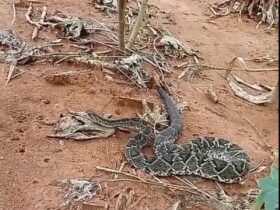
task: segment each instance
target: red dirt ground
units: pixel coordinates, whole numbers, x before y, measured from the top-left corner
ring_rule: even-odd
[[[45,136],[53,133],[53,127],[41,122],[56,122],[61,114],[66,113],[66,109],[77,111],[92,109],[99,112],[110,113],[115,117],[135,116],[137,109],[131,106],[118,105],[116,98],[120,96],[145,98],[156,103],[160,103],[156,90],[141,91],[129,86],[112,82],[104,78],[104,74],[100,70],[65,64],[60,64],[55,66],[35,63],[35,64],[19,67],[23,70],[27,70],[31,73],[25,73],[13,80],[6,87],[4,73],[0,79],[1,90],[0,95],[0,158],[0,209],[6,210],[27,209],[62,209],[63,198],[64,194],[63,189],[55,184],[58,180],[77,178],[90,178],[100,181],[103,189],[90,203],[108,203],[112,210],[117,198],[113,196],[123,188],[131,188],[135,193],[135,201],[144,195],[134,209],[167,209],[178,200],[182,200],[187,193],[175,193],[160,187],[128,182],[106,182],[112,178],[112,174],[96,170],[95,166],[117,168],[124,160],[123,153],[124,147],[130,134],[119,132],[112,138],[80,142],[65,140],[63,146],[57,139],[49,139]],[[218,73],[225,74],[220,71],[207,71],[203,72],[212,80],[204,80],[200,78],[194,78],[191,85],[186,79],[176,80],[181,71],[173,70],[173,75],[166,80],[173,83],[177,88],[171,87],[172,91],[188,104],[190,111],[184,111],[184,133],[177,142],[181,143],[196,134],[223,137],[229,139],[242,146],[249,154],[253,163],[257,163],[264,159],[264,165],[268,167],[260,173],[248,175],[244,184],[222,185],[230,195],[240,195],[256,187],[255,179],[265,175],[269,172],[269,166],[272,162],[269,151],[278,148],[278,106],[274,104],[264,106],[252,105],[234,96],[227,83]],[[210,23],[205,21],[209,12],[203,1],[179,0],[175,1],[161,0],[151,0],[150,3],[155,4],[162,10],[174,12],[174,23],[167,25],[168,20],[158,20],[159,24],[165,27],[184,43],[201,52],[207,65],[224,66],[235,56],[254,58],[269,54],[274,58],[278,58],[278,40],[277,31],[270,34],[255,29],[256,22],[243,17],[243,22],[239,23],[235,14],[215,20]],[[105,23],[115,21],[115,17],[110,17],[98,11],[85,0],[72,1],[68,0],[47,0],[47,7],[81,17],[94,17]],[[235,74],[252,83],[256,81],[265,85],[275,86],[277,82],[278,72],[260,72],[248,74],[240,71]],[[63,86],[56,86],[48,83],[43,79],[46,74],[61,71],[79,71],[79,75],[72,79],[71,84]],[[31,44],[30,35],[33,26],[28,25],[24,18],[25,8],[18,9],[17,17],[13,30]],[[0,28],[5,29],[9,28],[13,16],[12,1],[4,0],[0,2]],[[205,92],[211,83],[219,98],[224,105],[214,104],[206,97]],[[189,177],[202,189],[206,191],[214,187],[216,183],[204,179]],[[186,205],[192,209],[205,209],[202,204],[194,205],[185,200]],[[45,29],[39,33],[43,38],[48,38],[49,29]],[[250,63],[250,67],[258,68],[267,67],[263,64]],[[243,117],[239,110],[254,124],[255,128]],[[8,69],[7,65],[1,64],[0,69]],[[267,149],[264,142],[270,144],[273,148]],[[125,171],[132,171],[131,167],[126,166]],[[35,4],[35,8],[41,8],[41,4]],[[256,127],[262,136],[262,139],[256,131]],[[132,89],[129,93],[125,93],[127,89]],[[208,205],[206,209],[215,209]],[[173,178],[168,181],[174,182]]]

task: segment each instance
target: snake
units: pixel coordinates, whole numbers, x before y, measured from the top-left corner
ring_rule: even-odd
[[[183,175],[192,175],[224,183],[238,183],[244,181],[246,175],[250,169],[250,159],[246,151],[239,146],[226,139],[217,137],[198,137],[188,140],[183,144],[176,144],[175,142],[179,137],[183,130],[182,118],[173,99],[160,86],[156,88],[164,103],[169,120],[169,126],[155,134],[154,128],[150,123],[139,118],[133,118],[111,119],[104,118],[93,112],[88,113],[92,120],[101,125],[110,128],[121,128],[131,130],[137,133],[134,136],[130,137],[125,147],[125,156],[128,162],[137,169],[141,169],[152,175],[160,177]],[[149,158],[140,151],[148,144],[153,145],[155,155]]]

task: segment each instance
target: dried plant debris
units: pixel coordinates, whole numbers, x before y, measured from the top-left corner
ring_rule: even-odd
[[[82,63],[92,66],[94,66],[102,63],[99,59],[98,55],[97,55],[93,52],[94,53],[82,54],[78,56],[74,56],[74,57],[70,59],[78,63]]]
[[[219,100],[214,90],[213,89],[213,85],[210,85],[206,92],[206,94],[210,100],[216,104],[217,103],[219,103]]]
[[[260,94],[261,95],[252,95],[250,94],[241,87],[239,86],[234,82],[231,79],[227,78],[229,85],[232,90],[236,96],[240,97],[242,99],[254,104],[262,104],[271,103],[273,100],[276,93],[277,95],[277,88],[274,88],[272,91]],[[249,87],[253,85],[245,85]]]
[[[184,208],[182,203],[183,202],[179,200],[171,206],[168,210],[183,210]]]
[[[35,47],[25,47],[21,50],[16,50],[0,51],[0,62],[2,62],[8,64],[13,64],[22,65],[35,61],[40,54],[41,56],[41,50]]]
[[[66,38],[73,39],[80,38],[82,33],[84,30],[84,25],[82,21],[77,18],[72,18],[74,19],[62,22],[61,23],[56,25],[57,27],[62,29],[64,33],[64,37],[62,38]]]
[[[71,84],[71,77],[74,73],[73,71],[69,71],[67,72],[57,73],[48,75],[44,78],[48,83],[56,85],[60,85],[63,86],[67,84]]]
[[[256,17],[261,20],[257,26],[261,23],[263,22],[269,24],[268,28],[277,27],[278,29],[279,20],[279,16],[278,12],[279,8],[279,4],[277,0],[267,0],[263,1],[259,0],[242,0],[244,1],[236,0],[229,0],[219,3],[212,4],[211,3],[210,8],[213,13],[212,19],[213,17],[218,17],[225,16],[231,13],[237,12],[241,15],[243,13],[247,13],[251,18]]]
[[[159,106],[155,106],[152,108],[150,108],[150,107],[145,99],[142,99],[143,114],[142,115],[138,114],[139,117],[144,120],[150,123],[156,127],[157,125],[167,127],[169,122],[167,118],[167,116],[166,112],[163,112]]]
[[[256,14],[261,17],[261,22],[270,24],[269,25],[269,28],[274,26],[278,28],[279,26],[279,5],[278,0],[274,1],[275,0],[271,0],[267,1],[260,1],[263,3],[260,3],[259,7],[260,11]],[[253,2],[252,3],[253,5]]]
[[[120,68],[124,69],[124,70],[136,83],[142,87],[146,87],[145,83],[146,77],[146,75],[142,68],[142,56],[141,56],[137,54],[132,54],[131,56],[124,58],[117,62],[117,63],[120,67]]]
[[[173,55],[173,57],[178,58],[183,58],[187,56],[194,56],[198,58],[199,57],[197,53],[192,49],[183,45],[183,43],[178,40],[171,35],[165,35],[160,39],[158,47],[159,46],[164,47],[164,53],[168,56]]]
[[[246,210],[250,210],[250,208],[254,200],[254,199],[257,195],[257,190],[249,190],[244,196],[240,197],[235,196],[231,196],[227,195],[224,191],[217,193],[217,198],[226,206],[230,209],[235,210],[243,209]]]
[[[42,55],[42,53],[49,52],[49,46],[48,44],[37,47],[33,47],[28,45],[20,38],[15,36],[10,32],[0,30],[0,43],[7,47],[9,49],[0,50],[0,62],[10,64],[23,65],[30,62],[34,61],[39,55]]]
[[[262,92],[266,92],[270,91],[269,92],[273,90],[275,88],[271,87],[267,86],[268,85],[258,84],[250,84],[243,80],[239,77],[232,74],[232,76],[235,80],[238,83],[246,86],[254,90],[256,90]]]
[[[64,197],[65,201],[64,205],[66,206],[71,205],[75,205],[75,203],[87,201],[91,200],[101,189],[101,186],[99,182],[95,181],[91,181],[79,179],[72,179],[68,180],[63,180],[62,183],[67,189],[66,195]]]
[[[273,58],[270,54],[266,54],[262,56],[249,59],[244,59],[245,61],[249,61],[259,63],[266,63],[266,65],[277,65],[277,67],[279,62],[278,58]]]
[[[60,119],[56,126],[54,135],[48,135],[48,137],[58,138],[62,138],[78,140],[86,140],[100,138],[107,138],[111,136],[115,133],[115,129],[113,128],[107,128],[96,123],[96,121],[92,120],[92,119],[89,112],[75,112],[69,111],[69,113],[65,116]]]
[[[62,14],[57,14],[57,15],[46,17],[46,21],[48,21],[54,27],[58,28],[61,32],[62,33],[57,36],[62,36],[59,38],[65,38],[73,40],[77,40],[77,39],[100,30],[111,32],[107,27],[97,21],[95,23],[93,20],[89,19],[82,19],[78,17],[74,16],[70,16]]]
[[[196,65],[189,65],[186,67],[184,69],[180,75],[179,74],[178,79],[180,79],[184,77],[185,77],[190,80],[195,76],[201,76],[202,74],[203,68],[204,67],[198,64],[194,64]]]
[[[121,210],[130,209],[131,204],[132,206],[132,202],[134,199],[135,193],[132,189],[128,188],[126,189],[125,189],[115,195],[114,197],[117,197],[117,199],[114,210]]]
[[[117,0],[92,0],[89,2],[94,3],[95,7],[95,8],[99,9],[103,11],[109,12],[113,11],[111,12],[116,12],[118,8],[116,7],[118,7],[117,2]]]
[[[223,189],[219,192],[211,192],[211,198],[205,197],[206,196],[189,195],[185,197],[184,201],[187,201],[189,205],[193,207],[197,206],[198,207],[209,207],[210,209],[237,210],[241,210],[239,209],[246,210],[250,210],[253,202],[257,195],[258,191],[257,189],[252,189],[254,190],[249,190],[248,192],[241,196],[237,196],[233,195],[234,196],[228,195]]]
[[[52,16],[47,18],[48,21],[55,24],[55,27],[61,30],[64,33],[59,35],[61,39],[62,38],[75,39],[80,38],[83,33],[86,34],[86,28],[85,30],[86,23],[78,18],[76,17],[64,17],[56,16]]]
[[[5,30],[0,30],[0,44],[12,49],[16,49],[18,50],[23,48],[26,44],[21,38],[15,36],[11,31]]]

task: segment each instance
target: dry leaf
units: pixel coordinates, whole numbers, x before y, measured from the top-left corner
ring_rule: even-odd
[[[145,99],[142,99],[142,106],[144,111],[142,115],[138,114],[140,118],[141,118],[149,122],[155,126],[157,125],[168,126],[168,121],[166,113],[163,113],[160,108],[159,106],[154,106],[152,110]]]
[[[208,97],[212,102],[217,103],[219,102],[218,98],[212,87],[214,86],[212,85],[211,84],[209,88],[208,88],[206,93]]]

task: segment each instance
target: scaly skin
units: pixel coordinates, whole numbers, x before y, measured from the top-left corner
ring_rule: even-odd
[[[232,183],[241,182],[249,171],[250,161],[248,156],[243,149],[227,140],[220,138],[208,137],[204,137],[188,140],[186,144],[178,145],[174,143],[182,131],[182,122],[181,117],[171,97],[159,86],[158,91],[165,105],[170,121],[170,125],[155,136],[152,127],[146,122],[140,119],[134,118],[129,118],[117,120],[110,120],[99,117],[91,116],[101,124],[110,127],[118,127],[127,128],[138,132],[136,135],[130,138],[125,148],[125,156],[130,164],[137,168],[142,169],[151,174],[158,176],[185,175],[194,175],[226,183]],[[154,147],[156,156],[149,160],[141,153],[141,149],[151,141],[154,137]]]

